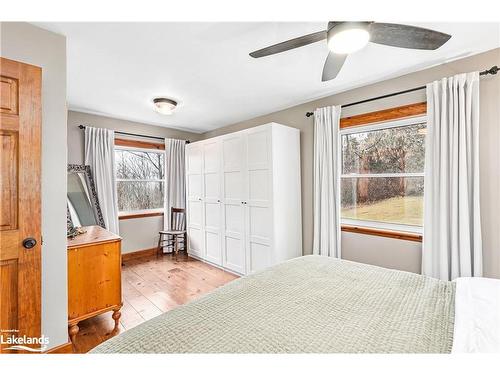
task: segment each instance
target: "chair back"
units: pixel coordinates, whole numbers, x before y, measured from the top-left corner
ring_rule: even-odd
[[[173,208],[172,206],[171,211],[171,217],[170,224],[171,228],[170,229],[174,231],[180,231],[185,230],[185,209],[181,208]]]

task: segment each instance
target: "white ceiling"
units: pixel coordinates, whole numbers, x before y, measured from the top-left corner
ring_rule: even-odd
[[[437,51],[422,51],[401,49],[373,44],[349,57],[338,77],[333,81],[321,82],[321,72],[327,52],[326,42],[320,42],[291,51],[259,59],[249,58],[249,52],[281,41],[324,29],[326,23],[168,23],[36,23],[41,27],[67,36],[68,76],[68,103],[70,109],[197,132],[203,132],[343,91],[491,49],[500,47],[499,23],[410,23],[452,34],[451,40]],[[153,112],[151,101],[154,96],[167,96],[180,102],[176,112],[169,117]]]

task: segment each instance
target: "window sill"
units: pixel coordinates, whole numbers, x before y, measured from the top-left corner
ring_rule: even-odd
[[[422,235],[417,233],[404,232],[374,228],[365,227],[353,225],[349,225],[341,224],[341,231],[369,235],[390,238],[403,240],[417,242],[422,242]]]
[[[134,213],[127,213],[119,214],[119,220],[123,220],[141,218],[151,217],[160,216],[164,216],[164,212],[138,212]]]

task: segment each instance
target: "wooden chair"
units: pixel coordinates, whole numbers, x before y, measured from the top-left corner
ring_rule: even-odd
[[[163,249],[166,248],[172,250],[169,252],[173,253],[177,256],[179,249],[179,245],[183,245],[181,247],[187,254],[187,236],[185,228],[186,224],[185,209],[181,208],[171,208],[170,225],[170,230],[162,231],[159,232],[159,236],[157,252],[157,257],[164,254]]]

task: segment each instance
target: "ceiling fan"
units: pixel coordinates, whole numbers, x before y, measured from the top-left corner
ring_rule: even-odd
[[[322,75],[322,81],[327,81],[335,78],[340,71],[348,55],[365,47],[368,42],[403,48],[426,50],[434,50],[440,47],[450,39],[451,35],[436,31],[419,27],[399,24],[368,22],[336,22],[330,21],[326,30],[306,35],[279,43],[250,53],[251,57],[258,58],[290,50],[326,39],[330,51],[325,62]]]

